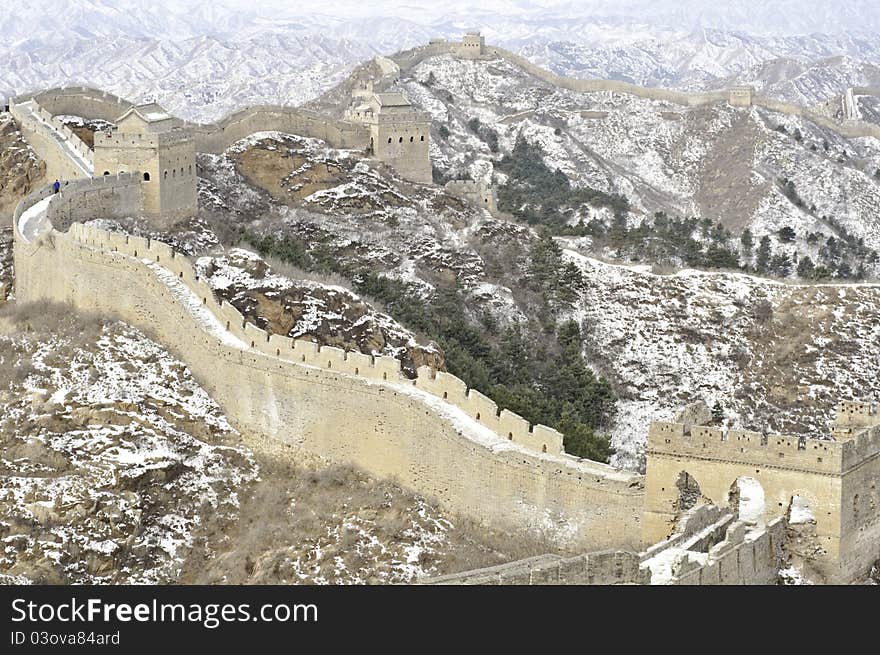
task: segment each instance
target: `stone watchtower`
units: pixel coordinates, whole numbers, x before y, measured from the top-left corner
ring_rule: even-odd
[[[429,152],[430,138],[430,116],[425,112],[416,110],[401,93],[372,93],[367,100],[357,105],[358,96],[354,97],[356,103],[347,112],[347,119],[365,124],[370,129],[370,149],[375,158],[390,165],[405,179],[422,184],[432,183],[432,170]]]
[[[195,215],[197,211],[197,182],[195,144],[191,131],[182,127],[182,121],[172,116],[156,103],[134,106],[117,119],[115,128],[111,131],[95,134],[94,161],[96,176],[139,171],[142,175],[144,213],[164,224]]]
[[[457,49],[458,56],[464,58],[479,58],[485,54],[485,38],[477,31],[466,33]]]
[[[734,86],[728,90],[728,103],[734,107],[750,107],[752,104],[755,91],[754,87],[748,86]]]

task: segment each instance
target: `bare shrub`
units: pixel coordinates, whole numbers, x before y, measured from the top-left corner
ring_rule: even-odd
[[[13,302],[0,307],[0,319],[5,319],[20,331],[34,334],[38,336],[56,336],[74,339],[75,343],[87,343],[95,340],[101,334],[106,320],[94,313],[79,310],[70,303],[58,303],[42,300],[25,303]]]
[[[306,271],[277,257],[269,255],[265,256],[260,255],[269,266],[272,272],[278,275],[286,277],[294,281],[306,280],[322,284],[342,287],[348,290],[354,294],[350,281],[340,275],[333,273],[325,274]]]
[[[765,324],[769,322],[773,315],[773,307],[769,300],[763,299],[755,303],[754,310],[754,314],[756,321],[760,324]]]

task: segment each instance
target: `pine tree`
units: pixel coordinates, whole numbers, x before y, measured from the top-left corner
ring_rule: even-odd
[[[772,248],[769,236],[764,235],[761,239],[757,253],[755,267],[758,273],[767,273],[772,253]]]
[[[711,411],[712,415],[712,419],[715,424],[721,424],[724,418],[724,412],[720,402],[716,401]]]
[[[747,258],[751,256],[752,251],[754,244],[752,232],[749,228],[745,228],[742,233],[740,239],[743,249],[744,254]]]
[[[814,273],[815,266],[812,260],[809,256],[804,256],[800,261],[797,268],[798,277],[805,279],[811,279]]]
[[[791,273],[793,266],[791,259],[786,253],[782,252],[773,256],[770,262],[769,268],[777,277],[788,277]]]
[[[795,241],[796,234],[793,228],[789,226],[785,226],[777,232],[780,242],[785,243],[790,243]]]

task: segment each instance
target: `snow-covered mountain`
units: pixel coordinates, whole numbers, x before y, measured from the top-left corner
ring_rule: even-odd
[[[501,0],[474,7],[461,2],[413,9],[412,3],[385,2],[364,7],[353,2],[309,8],[282,2],[244,4],[231,1],[182,3],[166,0],[151,3],[99,0],[7,0],[0,18],[0,96],[59,85],[87,84],[140,100],[157,100],[188,119],[212,120],[242,105],[259,102],[299,104],[330,88],[360,61],[427,42],[432,37],[458,38],[465,29],[480,28],[490,42],[518,52],[559,74],[627,80],[646,85],[701,90],[749,82],[771,96],[812,105],[839,96],[847,86],[873,86],[880,77],[879,12],[860,0],[850,0],[831,12],[825,3],[774,1],[773,12],[750,0],[720,4],[693,0],[686,3],[532,2]]]
[[[835,35],[819,34],[776,37],[761,37],[739,32],[732,33],[715,30],[700,30],[695,32],[643,35],[631,35],[629,39],[604,40],[553,40],[531,39],[526,42],[507,45],[532,61],[558,74],[573,77],[615,79],[643,85],[697,91],[725,88],[735,84],[751,84],[764,94],[800,104],[813,105],[837,96],[849,86],[873,86],[880,77],[880,35]]]
[[[848,139],[806,120],[758,108],[738,109],[721,103],[689,111],[672,104],[620,94],[573,92],[548,85],[507,60],[469,61],[446,55],[428,59],[397,83],[419,107],[431,113],[437,130],[433,145],[434,164],[448,179],[464,175],[502,185],[509,181],[501,157],[512,152],[518,139],[540,146],[545,165],[566,175],[575,187],[625,197],[629,204],[626,219],[632,227],[657,213],[719,222],[732,233],[726,245],[739,250],[738,236],[748,227],[756,243],[766,234],[776,252],[819,260],[823,244],[829,237],[861,239],[868,248],[880,250],[880,147],[875,139]],[[609,224],[608,203],[599,203],[586,212],[575,207],[567,219],[570,225],[597,220]],[[778,241],[776,234],[788,225],[794,233],[789,240]],[[868,276],[878,272],[868,267]]]
[[[354,153],[303,146],[303,141],[268,132],[242,141],[220,156],[200,156],[203,195],[216,229],[234,227],[249,236],[248,246],[294,253],[303,266],[344,272],[370,270],[408,285],[408,300],[428,316],[432,294],[457,281],[472,326],[483,326],[492,344],[502,343],[506,327],[520,326],[534,350],[544,353],[549,339],[541,321],[575,319],[581,326],[586,360],[613,384],[617,396],[615,421],[607,429],[617,450],[616,464],[639,468],[649,421],[672,416],[677,408],[692,401],[718,402],[731,425],[823,437],[837,399],[879,395],[880,360],[872,353],[880,311],[880,289],[875,285],[803,285],[740,274],[688,270],[658,275],[649,264],[621,265],[592,256],[588,243],[576,238],[559,237],[563,259],[582,271],[571,306],[548,317],[530,289],[529,272],[538,237],[533,229],[462,203],[436,189],[407,185],[386,168],[348,161]],[[482,150],[483,145],[452,123],[450,151]],[[476,77],[474,87],[492,97],[496,91]],[[462,353],[449,350],[446,361],[454,364]],[[637,128],[620,125],[618,138]],[[469,103],[465,94],[454,98],[456,105]],[[635,159],[657,159],[656,152]]]

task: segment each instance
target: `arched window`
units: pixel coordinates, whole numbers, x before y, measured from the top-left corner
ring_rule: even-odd
[[[168,180],[167,179],[168,175],[168,170],[165,170],[164,173],[164,179]]]
[[[402,143],[403,141],[403,137],[401,137],[403,136],[399,137],[399,143]]]
[[[176,169],[172,169],[172,179],[176,178]]]
[[[390,137],[389,136],[388,141],[389,144],[392,143],[392,138]]]
[[[411,144],[414,140],[414,138],[412,135],[410,138],[410,142]]]
[[[149,182],[150,180],[150,174],[147,172],[146,171],[143,175],[143,179],[145,182]]]
[[[420,138],[420,141],[424,142],[425,138],[423,134]]]
[[[110,174],[110,172],[108,171],[104,171],[103,175],[105,176],[109,176]]]

